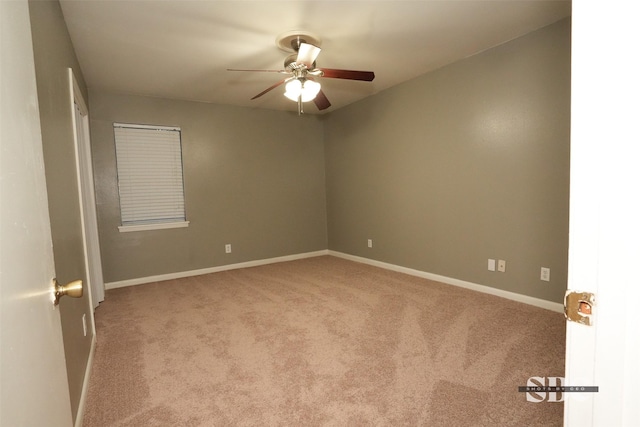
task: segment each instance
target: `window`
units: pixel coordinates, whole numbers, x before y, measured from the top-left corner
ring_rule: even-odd
[[[114,123],[114,129],[121,217],[120,232],[181,227],[188,227],[185,212],[181,142],[181,130],[177,127],[154,126]]]

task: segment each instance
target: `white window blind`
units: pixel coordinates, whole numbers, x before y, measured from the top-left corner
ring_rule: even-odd
[[[180,128],[114,123],[118,181],[122,226],[120,231],[128,231],[122,227],[133,226],[157,225],[159,226],[142,228],[166,228],[159,225],[171,223],[186,223],[184,194]]]

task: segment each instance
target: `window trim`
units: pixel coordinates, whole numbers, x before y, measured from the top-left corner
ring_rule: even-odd
[[[164,222],[148,224],[140,225],[122,225],[118,226],[119,232],[129,232],[144,231],[164,229],[177,228],[181,228],[188,227],[191,221],[177,221],[175,222]]]

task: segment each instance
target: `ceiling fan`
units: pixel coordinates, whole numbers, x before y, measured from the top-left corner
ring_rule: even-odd
[[[311,34],[298,31],[293,31],[280,35],[276,40],[277,44],[280,49],[293,53],[286,57],[284,61],[284,69],[276,70],[227,69],[231,71],[276,72],[290,76],[278,82],[251,98],[252,100],[260,97],[274,89],[284,84],[286,89],[285,96],[290,99],[297,102],[299,115],[303,113],[303,103],[313,100],[319,110],[324,110],[332,105],[321,89],[321,85],[315,79],[319,77],[366,81],[372,81],[375,77],[374,72],[325,68],[316,67],[316,59],[321,51],[319,38]]]

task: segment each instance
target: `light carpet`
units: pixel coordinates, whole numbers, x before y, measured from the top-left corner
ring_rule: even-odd
[[[525,394],[517,391],[532,376],[564,376],[565,322],[561,314],[492,296],[329,256],[312,258],[110,290],[96,312],[97,344],[84,417],[84,426],[418,426],[545,426],[562,425],[563,404],[556,402],[527,403]]]

